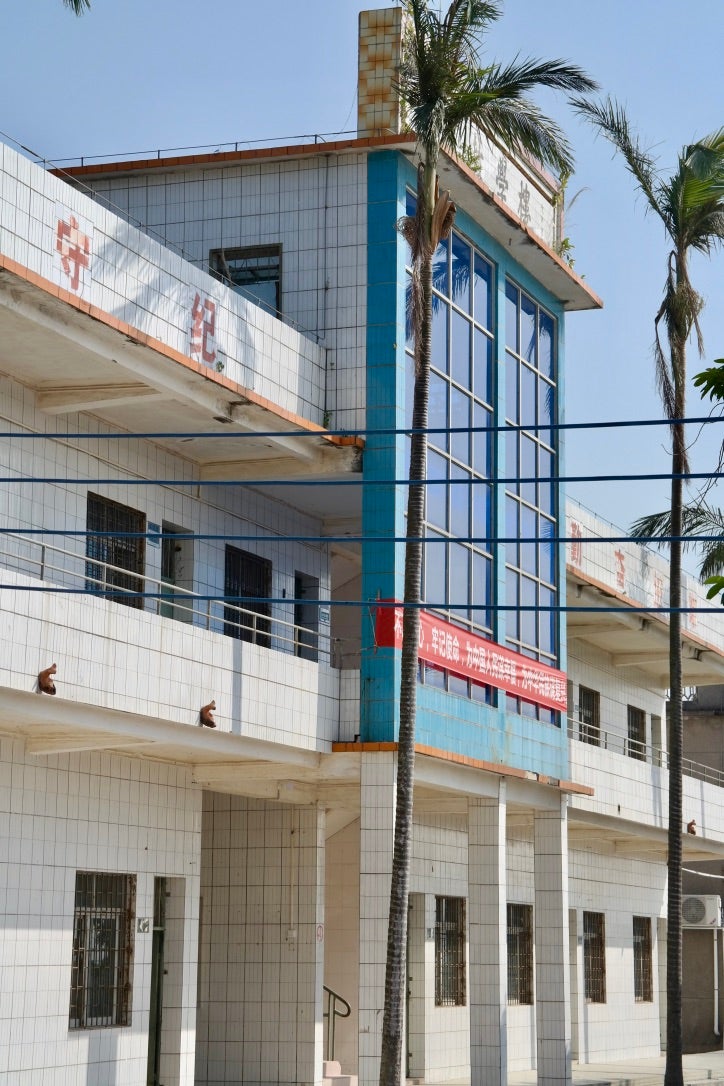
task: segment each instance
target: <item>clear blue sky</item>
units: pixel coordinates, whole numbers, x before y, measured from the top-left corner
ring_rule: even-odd
[[[48,159],[258,139],[351,129],[355,123],[357,14],[361,8],[388,5],[358,0],[279,0],[275,3],[241,0],[93,0],[93,10],[78,20],[56,0],[25,0],[3,7],[4,55],[0,75],[0,129]],[[696,0],[687,7],[673,0],[610,0],[606,5],[562,0],[506,0],[504,15],[488,41],[487,56],[505,60],[517,54],[573,59],[620,99],[664,168],[673,167],[679,147],[724,125],[720,46],[724,24],[723,0]],[[575,247],[575,266],[606,303],[602,313],[571,316],[567,331],[566,407],[568,421],[661,416],[652,363],[653,318],[661,298],[667,257],[661,226],[646,211],[620,161],[613,159],[611,149],[558,101],[548,97],[541,102],[564,125],[575,148],[578,166],[568,191],[583,190],[568,215],[567,230]],[[664,430],[577,435],[568,439],[568,473],[667,471],[669,464]],[[665,484],[573,485],[570,492],[599,513],[626,528],[634,517],[666,506]],[[707,302],[703,323],[708,360],[724,355],[724,255],[694,262],[693,275]],[[724,429],[719,423],[695,444],[692,457],[693,470],[713,470]],[[689,397],[689,415],[706,413],[695,392]],[[689,372],[700,368],[692,346]]]

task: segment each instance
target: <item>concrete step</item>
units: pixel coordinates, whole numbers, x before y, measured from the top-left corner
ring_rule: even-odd
[[[323,1086],[358,1086],[358,1076],[343,1074],[339,1061],[334,1060],[323,1062]]]

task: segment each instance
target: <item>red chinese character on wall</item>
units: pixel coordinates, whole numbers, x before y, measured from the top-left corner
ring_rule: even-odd
[[[617,587],[623,590],[625,587],[625,554],[620,550],[615,551],[616,567],[616,583]]]
[[[196,292],[192,306],[192,322],[190,340],[190,352],[192,356],[198,356],[206,365],[212,365],[216,359],[215,339],[216,303],[207,297],[202,299],[201,295]]]
[[[78,221],[71,213],[68,223],[59,217],[57,224],[56,239],[56,249],[60,255],[61,265],[65,274],[70,280],[71,289],[75,292],[79,289],[81,270],[89,268],[90,258],[90,238],[80,230]]]
[[[697,625],[697,619],[698,617],[696,613],[693,609],[697,607],[698,603],[698,599],[695,593],[689,591],[688,596],[688,607],[691,609],[688,615],[689,625],[690,628],[695,628]]]
[[[581,525],[575,521],[571,521],[570,528],[571,537],[576,541],[571,544],[571,563],[576,566],[580,566],[582,558],[582,545],[579,541],[582,537]]]
[[[662,607],[664,602],[664,583],[663,576],[658,573],[654,573],[653,580],[654,605],[658,607]]]

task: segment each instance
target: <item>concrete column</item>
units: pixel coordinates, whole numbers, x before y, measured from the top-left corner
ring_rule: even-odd
[[[493,1083],[505,1086],[507,1079],[507,896],[506,873],[506,808],[505,781],[501,781],[498,799],[471,799],[468,803],[469,842],[468,847],[469,888],[468,921],[469,949],[470,1053],[472,1086],[481,1086]]]
[[[361,803],[360,826],[360,892],[359,951],[360,955],[358,1076],[360,1086],[376,1086],[379,1080],[389,905],[396,793],[396,756],[392,751],[361,755],[360,798]]]
[[[536,959],[536,997],[537,1065],[539,1086],[572,1086],[568,907],[567,797],[562,796],[559,811],[536,813],[534,821],[535,941]]]

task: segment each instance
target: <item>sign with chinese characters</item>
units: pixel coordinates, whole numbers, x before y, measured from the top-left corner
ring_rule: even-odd
[[[55,227],[56,283],[81,297],[90,286],[90,265],[92,253],[92,228],[62,204],[56,202]]]
[[[567,687],[565,674],[455,626],[422,610],[420,630],[419,655],[421,660],[482,684],[491,686],[535,704],[561,712],[567,712]],[[378,607],[376,617],[376,644],[381,647],[402,648],[402,607]]]
[[[189,352],[192,357],[210,366],[214,365],[217,358],[216,335],[216,328],[217,306],[215,301],[197,290],[192,290],[190,296],[190,325]]]

